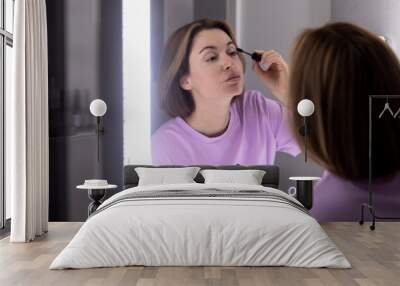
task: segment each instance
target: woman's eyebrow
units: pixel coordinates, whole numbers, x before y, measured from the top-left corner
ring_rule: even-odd
[[[200,50],[199,54],[201,54],[204,50],[209,49],[217,50],[216,49],[218,48],[215,46],[208,46],[204,47],[204,48]]]
[[[199,53],[200,55],[204,50],[208,49],[211,49],[216,50],[217,48],[216,46],[210,45],[208,46],[207,46],[201,49]],[[230,41],[225,45],[228,46],[233,45],[235,44],[231,41]]]

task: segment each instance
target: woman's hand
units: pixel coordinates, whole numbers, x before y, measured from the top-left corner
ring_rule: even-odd
[[[253,61],[252,67],[254,71],[260,78],[267,88],[270,89],[274,96],[279,100],[286,106],[287,100],[287,96],[289,80],[289,71],[287,63],[283,59],[280,54],[273,50],[267,51],[260,50],[256,50],[256,52],[262,55],[262,58],[260,62]],[[262,65],[263,69],[260,67]]]

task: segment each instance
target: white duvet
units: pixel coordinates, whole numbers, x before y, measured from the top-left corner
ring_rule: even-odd
[[[203,190],[207,187],[230,191],[249,190],[261,190],[298,203],[295,199],[276,189],[251,185],[225,184],[193,184],[135,187],[116,194],[107,200],[99,207],[104,209],[87,220],[72,240],[50,265],[50,269],[108,267],[134,265],[158,266],[275,266],[351,268],[350,263],[327,235],[315,219],[291,205],[257,198],[196,198],[157,198],[128,201],[112,204],[117,199],[132,192],[141,192],[159,190]]]

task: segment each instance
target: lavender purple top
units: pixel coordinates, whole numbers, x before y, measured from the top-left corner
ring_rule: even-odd
[[[153,164],[200,165],[232,165],[237,164],[246,165],[259,164],[266,165],[274,163],[275,155],[277,151],[285,152],[295,156],[299,154],[300,150],[288,126],[287,119],[287,113],[281,104],[264,96],[258,91],[247,91],[231,104],[229,125],[224,133],[216,137],[208,137],[195,130],[180,117],[173,118],[162,125],[152,136],[152,156]]]

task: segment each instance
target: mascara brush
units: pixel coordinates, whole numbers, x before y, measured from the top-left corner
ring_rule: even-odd
[[[236,48],[237,51],[248,55],[255,61],[258,62],[260,62],[262,58],[262,55],[258,53],[255,52],[251,53],[247,52],[240,48]]]

